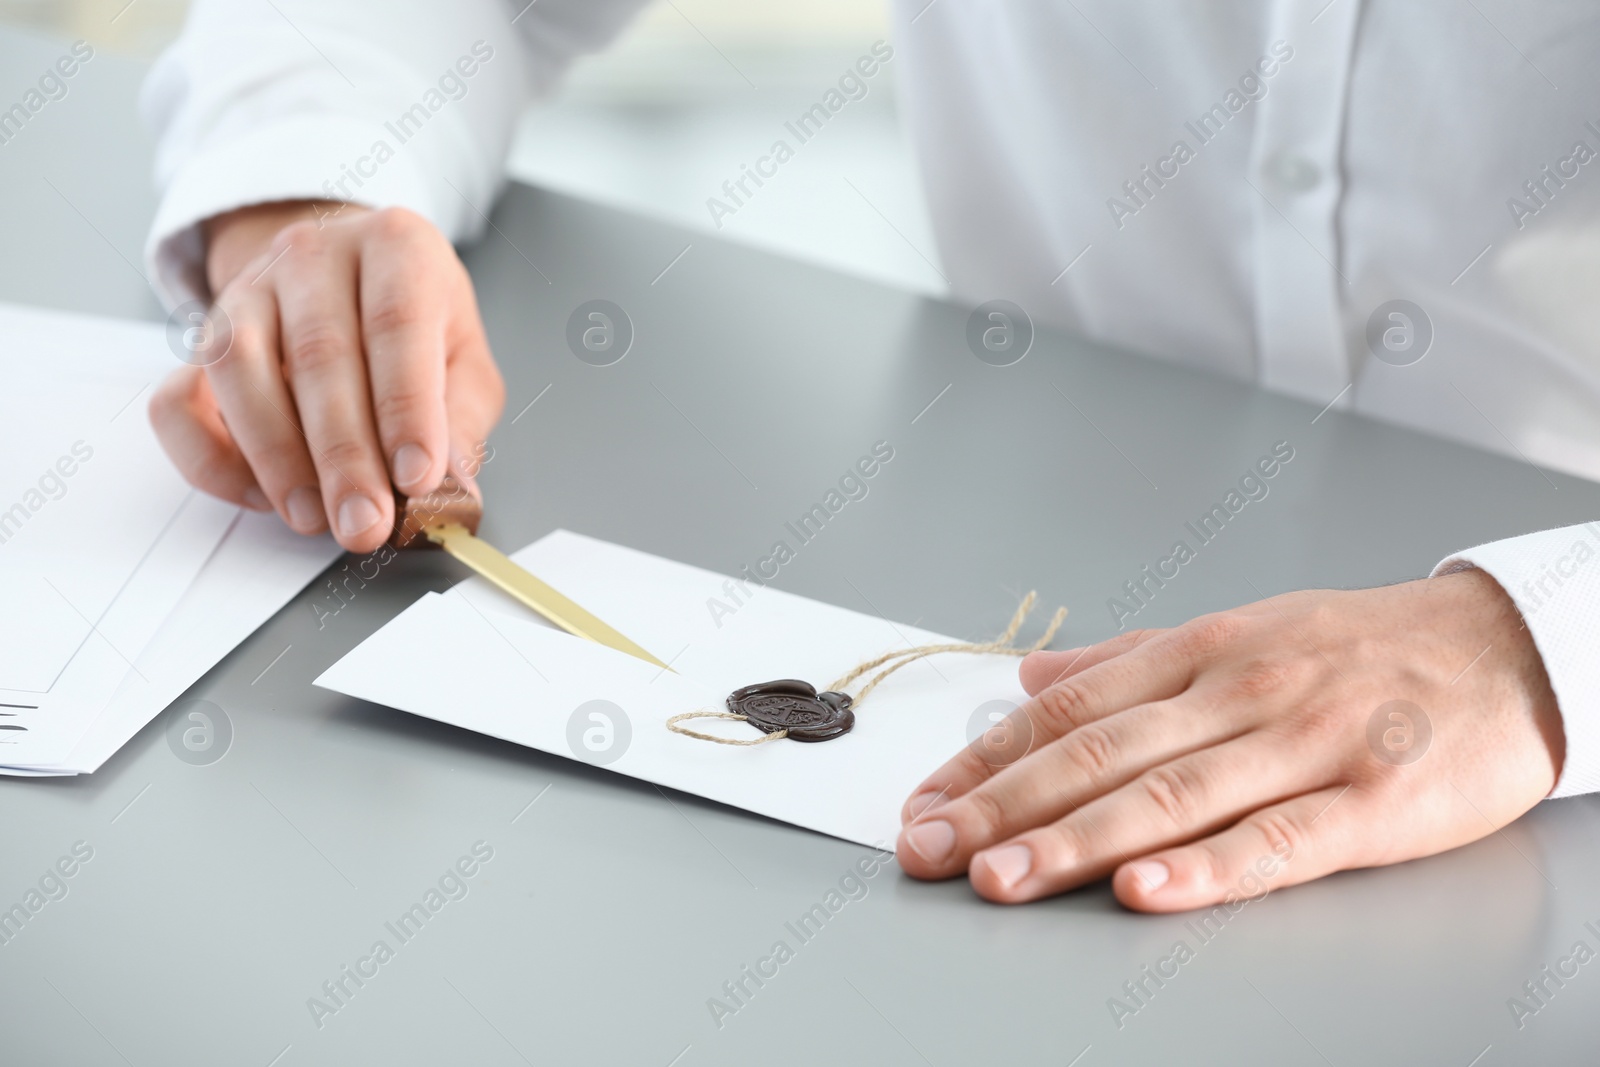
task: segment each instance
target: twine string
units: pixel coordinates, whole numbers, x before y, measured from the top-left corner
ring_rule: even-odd
[[[747,717],[743,715],[699,709],[694,711],[673,715],[666,721],[668,730],[687,736],[724,745],[751,746],[763,744],[769,741],[781,739],[787,737],[787,730],[783,729],[752,739],[732,739],[689,729],[678,725],[681,721],[696,718],[714,718],[741,721],[746,721]]]
[[[882,667],[853,698],[853,707],[858,709],[872,691],[889,676],[904,666],[930,656],[945,653],[994,654],[1020,657],[1041,650],[1053,640],[1067,615],[1065,606],[1057,609],[1043,635],[1032,645],[1022,648],[1011,645],[1037,600],[1037,592],[1030,591],[1022,600],[1004,632],[988,643],[960,642],[919,646],[886,653],[862,664],[828,686],[826,691],[845,692],[845,688],[873,670]],[[672,716],[665,722],[668,729],[679,734],[719,744],[739,746],[753,746],[788,737],[784,728],[752,739],[733,739],[690,729],[679,725],[685,720],[704,717],[747,722],[746,715],[698,709]]]

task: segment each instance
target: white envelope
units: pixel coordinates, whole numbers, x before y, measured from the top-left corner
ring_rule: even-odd
[[[864,845],[891,848],[900,828],[900,806],[922,779],[969,742],[974,724],[989,725],[999,709],[1024,701],[1014,656],[950,654],[922,660],[894,674],[859,707],[853,732],[828,742],[804,743],[783,739],[752,747],[725,746],[672,733],[665,724],[670,715],[700,709],[722,711],[728,692],[745,685],[778,679],[801,678],[822,688],[862,662],[887,651],[955,639],[764,587],[738,583],[724,576],[569,532],[557,531],[514,554],[513,559],[672,665],[673,672],[554,629],[480,579],[466,580],[445,594],[428,594],[323,673],[316,685],[670,787]],[[685,726],[741,739],[762,736],[746,723],[698,718]]]

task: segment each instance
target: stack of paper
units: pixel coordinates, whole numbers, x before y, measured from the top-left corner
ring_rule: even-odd
[[[304,540],[284,531],[274,516],[246,513],[186,486],[160,448],[145,414],[151,389],[178,364],[159,326],[82,317],[0,305],[0,456],[0,601],[7,606],[0,629],[0,773],[71,774],[93,770],[328,564],[339,552],[331,539]]]
[[[672,665],[672,672],[552,628],[478,578],[423,598],[326,671],[316,683],[340,692],[671,787],[862,844],[891,847],[898,833],[900,806],[917,785],[1005,709],[1023,702],[1015,658],[992,655],[946,655],[915,662],[886,681],[859,707],[853,732],[827,742],[803,743],[782,739],[751,747],[725,746],[673,733],[665,725],[671,715],[698,709],[721,710],[730,691],[753,683],[796,677],[822,688],[862,662],[887,651],[953,639],[558,530],[513,555],[513,559]],[[745,723],[697,718],[686,726],[742,739],[761,736]]]

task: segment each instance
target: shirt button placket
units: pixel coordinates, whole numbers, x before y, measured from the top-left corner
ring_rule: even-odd
[[[1258,377],[1263,386],[1325,405],[1351,381],[1339,311],[1346,283],[1340,273],[1337,218],[1341,193],[1339,157],[1352,53],[1359,11],[1358,0],[1339,0],[1311,21],[1305,4],[1280,0],[1273,5],[1269,43],[1284,42],[1294,51],[1266,83],[1268,92],[1252,106],[1258,108],[1248,178],[1254,187],[1253,236]]]

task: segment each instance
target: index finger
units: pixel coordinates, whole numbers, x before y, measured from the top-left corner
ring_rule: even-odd
[[[1031,696],[1066,678],[1131,650],[1150,638],[1168,631],[1161,629],[1141,629],[1122,633],[1093,645],[1067,650],[1045,650],[1033,652],[1024,657],[1019,668],[1019,677],[1026,692]]]
[[[343,242],[318,232],[311,223],[296,223],[282,230],[273,245],[285,249],[286,267],[272,278],[280,309],[282,364],[320,484],[324,509],[339,543],[352,552],[370,552],[383,542],[392,527],[394,499],[389,472],[381,454],[374,423],[359,318],[355,251]]]
[[[902,809],[902,823],[909,823],[938,804],[963,795],[1024,757],[1030,752],[1086,724],[1131,707],[1174,697],[1186,690],[1195,676],[1197,660],[1190,643],[1168,633],[1070,675],[1043,689],[934,772],[913,793]]]

